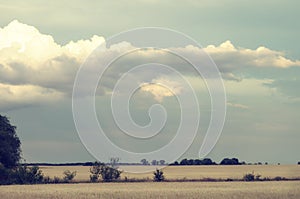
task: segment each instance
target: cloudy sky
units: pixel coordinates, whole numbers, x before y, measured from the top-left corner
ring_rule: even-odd
[[[225,157],[237,157],[248,162],[262,162],[294,164],[299,161],[299,151],[300,73],[300,48],[299,44],[300,24],[299,2],[295,0],[281,1],[238,1],[234,0],[212,1],[205,0],[171,1],[142,0],[126,1],[121,0],[117,1],[39,1],[35,0],[21,1],[17,0],[7,1],[0,0],[0,114],[7,115],[18,128],[18,134],[22,142],[23,155],[27,162],[69,162],[94,160],[79,139],[73,119],[72,110],[72,94],[76,73],[87,57],[101,44],[114,34],[133,28],[148,26],[169,28],[185,33],[201,44],[217,65],[223,79],[227,97],[227,111],[225,124],[221,136],[214,149],[208,156],[218,161]],[[149,123],[148,109],[154,104],[159,103],[166,107],[168,118],[162,135],[153,139],[150,143],[135,141],[127,142],[125,136],[120,134],[120,130],[113,124],[111,110],[107,110],[114,86],[124,73],[132,67],[142,63],[156,62],[171,66],[184,76],[195,89],[201,112],[200,127],[196,138],[184,157],[197,158],[198,154],[211,114],[210,96],[202,78],[196,75],[186,62],[161,50],[151,49],[131,53],[127,56],[113,63],[106,75],[99,83],[96,93],[96,106],[98,119],[104,130],[109,131],[111,139],[126,149],[148,151],[164,145],[171,138],[178,127],[180,112],[176,96],[185,92],[185,88],[175,75],[162,71],[158,74],[157,69],[135,72],[139,75],[132,75],[130,79],[141,87],[132,97],[130,105],[131,115],[137,124],[144,125]],[[124,41],[100,51],[107,57],[134,49],[134,44]],[[176,50],[195,58],[200,49],[194,46],[185,46]],[[151,83],[143,82],[143,78]],[[164,88],[161,84],[169,86]]]

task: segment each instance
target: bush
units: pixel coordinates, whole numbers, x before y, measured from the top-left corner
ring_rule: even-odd
[[[243,180],[246,181],[261,181],[264,179],[261,179],[261,175],[257,174],[258,175],[253,174],[255,173],[254,172],[244,175]]]
[[[250,174],[245,174],[243,178],[244,181],[254,181],[255,179],[255,175],[252,173],[248,173]]]
[[[41,170],[40,170],[38,166],[28,167],[26,165],[24,166],[19,166],[12,170],[11,178],[13,179],[13,183],[18,184],[34,184],[43,183],[44,181],[44,177]]]
[[[108,166],[103,163],[96,162],[90,169],[90,173],[91,173],[90,177],[90,181],[92,182],[96,182],[99,181],[99,177],[101,176],[101,177],[104,182],[108,182],[117,180],[119,179],[122,172],[117,169],[110,166]]]
[[[279,181],[286,179],[285,178],[278,176],[277,175],[274,179],[274,180]]]
[[[4,167],[4,165],[0,163],[0,185],[11,184],[11,170]]]
[[[75,171],[71,172],[70,170],[67,170],[62,173],[64,174],[63,181],[65,182],[69,182],[73,180],[76,175],[77,172]]]
[[[52,183],[56,184],[64,182],[62,180],[62,179],[56,176],[55,175],[52,181]]]
[[[120,170],[119,172],[119,170],[112,167],[106,165],[102,165],[100,170],[100,174],[101,176],[103,181],[107,182],[116,180],[120,178],[121,172]]]
[[[153,180],[157,182],[160,182],[165,180],[165,178],[162,170],[156,169],[155,173],[154,171],[153,173],[154,177],[153,175]]]
[[[90,173],[91,173],[90,177],[90,181],[93,182],[98,182],[100,174],[101,168],[102,163],[98,162],[95,162],[91,168],[90,169]]]

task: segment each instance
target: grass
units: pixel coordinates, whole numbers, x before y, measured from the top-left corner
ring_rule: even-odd
[[[245,174],[255,172],[253,173],[261,175],[261,178],[267,177],[268,178],[274,178],[278,176],[291,179],[294,178],[300,178],[300,166],[296,165],[241,165],[239,166],[173,166],[167,167],[163,169],[165,176],[167,180],[179,180],[184,179],[189,180],[198,179],[241,179]],[[90,176],[89,169],[91,167],[77,166],[56,166],[46,167],[40,166],[44,174],[53,177],[55,176],[62,177],[64,170],[77,171],[77,174],[74,181],[81,182],[88,181]],[[124,180],[125,176],[129,179],[153,179],[153,171],[150,172],[141,174],[137,173],[122,173],[121,178]],[[119,169],[131,170],[137,172],[142,170],[140,169],[144,169],[143,166],[124,166]]]
[[[31,185],[26,185],[0,186],[0,199],[16,199],[20,198],[25,199],[37,198],[48,199],[56,198],[65,199],[79,199],[110,198],[114,199],[119,198],[143,198],[147,199],[162,198],[184,198],[223,199],[227,198],[238,199],[253,199],[257,198],[264,199],[296,199],[300,198],[300,181],[284,181],[276,182],[271,182],[171,182],[166,182],[122,183],[113,183],[81,184],[65,184]]]

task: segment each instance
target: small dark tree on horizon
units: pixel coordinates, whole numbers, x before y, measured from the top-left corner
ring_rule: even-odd
[[[145,159],[143,159],[140,161],[142,165],[149,165],[149,162]]]

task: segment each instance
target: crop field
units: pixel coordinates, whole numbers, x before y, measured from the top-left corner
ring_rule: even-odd
[[[273,178],[278,176],[292,179],[293,178],[300,178],[300,165],[250,165],[228,166],[223,166],[217,165],[219,166],[170,166],[163,169],[166,179],[173,180],[180,180],[185,179],[187,180],[211,178],[216,179],[241,179],[246,173],[250,173],[254,172],[255,175],[259,174],[263,177]],[[44,174],[51,177],[57,176],[58,177],[62,177],[65,170],[78,171],[74,181],[81,182],[88,181],[90,175],[88,166],[54,166],[46,167],[40,166]],[[128,173],[124,172],[121,176],[122,180],[126,177],[129,179],[152,179],[152,172],[144,173]],[[152,168],[152,170],[157,167],[150,166],[123,166],[119,168],[125,170],[135,172],[139,172],[146,169],[150,170]]]
[[[68,199],[121,198],[144,198],[148,199],[161,198],[185,198],[224,199],[228,198],[233,199],[300,199],[300,181],[258,181],[254,182],[234,181],[203,182],[197,181],[188,181],[189,180],[195,180],[211,178],[212,179],[241,179],[244,174],[253,172],[262,176],[272,178],[278,176],[291,179],[300,177],[300,166],[296,165],[243,165],[239,166],[177,166],[167,167],[163,169],[166,179],[172,182],[151,182],[152,178],[152,172],[142,174],[122,172],[122,180],[126,177],[129,179],[144,179],[144,182],[121,182],[105,183],[101,182],[97,183],[82,183],[89,180],[89,167],[79,166],[59,166],[41,167],[44,174],[53,177],[62,177],[65,170],[78,171],[73,184],[50,184],[28,185],[18,185],[0,186],[0,199],[29,199],[33,198],[50,199],[55,198],[64,199]],[[122,167],[119,168],[138,172],[146,168],[151,169],[150,167],[136,166]],[[185,182],[179,182],[184,179]]]
[[[34,198],[49,199],[57,198],[62,199],[92,199],[99,198],[106,199],[110,198],[114,199],[121,198],[143,198],[147,199],[166,198],[187,198],[191,199],[195,198],[210,199],[261,199],[300,199],[300,181],[273,181],[271,182],[156,182],[128,183],[112,183],[64,184],[22,185],[0,186],[0,199],[30,199]]]

